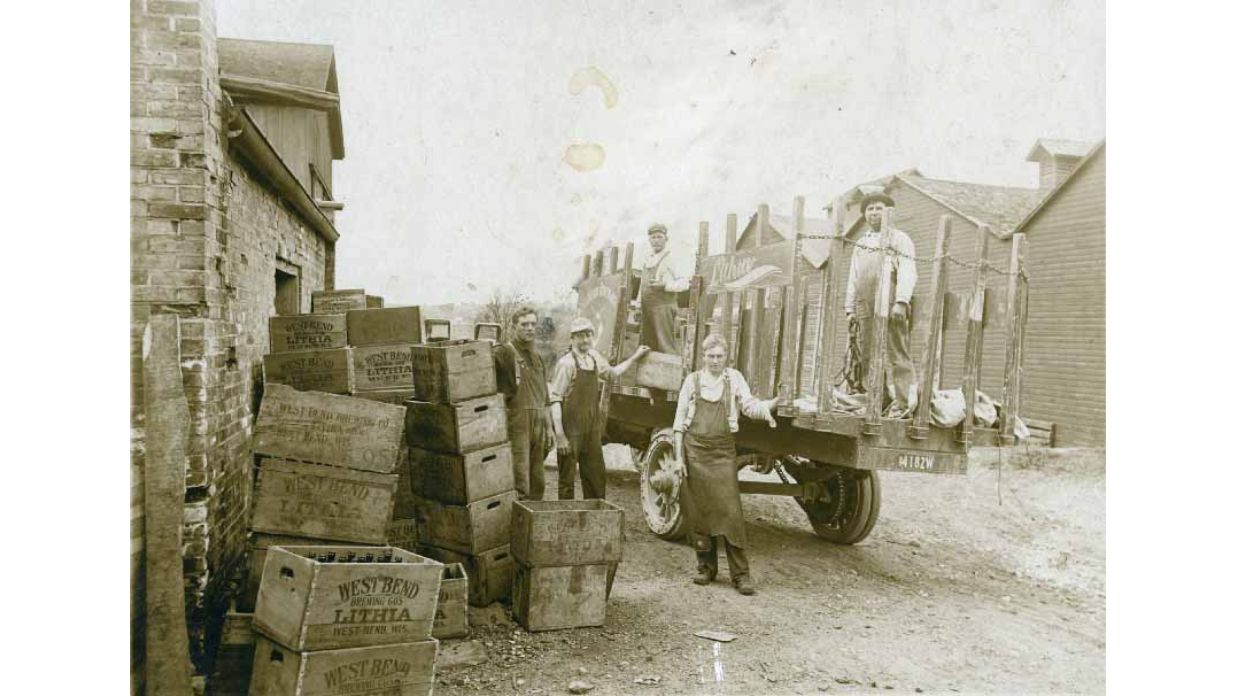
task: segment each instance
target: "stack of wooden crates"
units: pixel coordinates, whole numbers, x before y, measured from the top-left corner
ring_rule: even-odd
[[[431,637],[442,578],[442,564],[390,546],[274,546],[267,553],[254,619],[255,645],[250,696],[342,696],[352,694],[432,694],[438,641]]]
[[[510,545],[511,510],[516,498],[504,399],[497,391],[491,342],[458,340],[422,344],[412,348],[416,399],[407,402],[406,431],[410,477],[418,537],[417,552],[445,563],[461,563],[468,577],[468,600],[476,607],[509,597],[513,567]]]
[[[622,508],[600,499],[549,501],[517,501],[513,510],[511,547],[516,563],[512,605],[515,617],[526,630],[535,631],[603,625],[605,621],[607,600],[622,553],[622,530],[624,515]]]

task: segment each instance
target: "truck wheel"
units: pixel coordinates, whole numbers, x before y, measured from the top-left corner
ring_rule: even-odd
[[[640,490],[642,507],[645,520],[651,532],[662,539],[672,541],[684,538],[686,531],[686,514],[679,498],[683,488],[683,481],[674,471],[673,429],[666,428],[655,433],[640,461]]]
[[[879,479],[876,472],[825,466],[819,470],[787,465],[787,470],[797,482],[816,481],[826,495],[815,501],[796,500],[805,511],[816,534],[829,542],[848,545],[855,544],[866,538],[874,527],[879,517],[881,499]]]

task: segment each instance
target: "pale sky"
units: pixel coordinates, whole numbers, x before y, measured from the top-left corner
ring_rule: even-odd
[[[1039,136],[1090,141],[1105,137],[1105,5],[1091,0],[945,0],[893,2],[842,0],[695,2],[368,2],[268,0],[218,0],[218,29],[222,37],[333,44],[336,56],[347,157],[335,164],[333,193],[347,205],[338,216],[337,287],[362,287],[395,305],[483,301],[494,289],[519,290],[537,299],[568,298],[583,254],[606,242],[636,241],[637,262],[646,251],[645,230],[654,221],[669,225],[672,249],[692,254],[700,220],[710,221],[714,250],[723,238],[726,213],[738,213],[741,226],[761,201],[788,215],[795,195],[806,196],[808,216],[817,216],[832,197],[863,181],[917,166],[928,177],[1014,186],[1035,187],[1038,169],[1024,158]],[[600,145],[605,161],[593,171],[576,171],[564,159],[570,145]],[[614,85],[612,107],[596,86],[572,93],[572,77],[591,66]]]

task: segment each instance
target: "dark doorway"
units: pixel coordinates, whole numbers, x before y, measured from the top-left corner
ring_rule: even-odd
[[[300,313],[300,287],[298,269],[288,264],[280,263],[275,271],[275,292],[274,307],[276,315],[294,315]]]

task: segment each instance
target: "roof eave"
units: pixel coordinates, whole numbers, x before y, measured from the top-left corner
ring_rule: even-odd
[[[1014,234],[1023,232],[1025,227],[1046,207],[1050,204],[1065,187],[1078,176],[1080,172],[1090,164],[1096,154],[1105,147],[1106,138],[1103,138],[1084,156],[1073,170],[1054,188],[1043,197],[1039,202],[1018,224],[1005,238],[1010,237]]]
[[[242,106],[230,109],[228,125],[229,143],[252,165],[264,176],[275,191],[285,199],[311,229],[328,242],[333,243],[339,239],[339,233],[325,213],[317,205],[277,152],[248,112]]]

